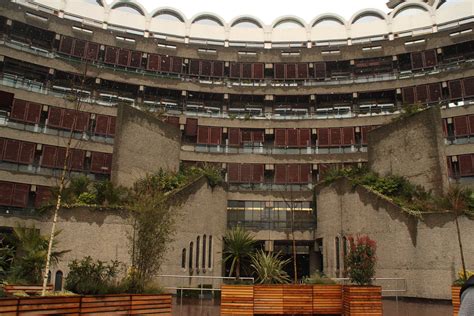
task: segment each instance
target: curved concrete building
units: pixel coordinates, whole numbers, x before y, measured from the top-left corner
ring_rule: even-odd
[[[186,209],[190,221],[181,223],[182,234],[176,239],[165,266],[167,274],[221,276],[226,272],[221,262],[222,243],[218,241],[227,227],[240,225],[252,231],[265,248],[291,257],[291,229],[295,230],[300,277],[320,269],[334,277],[343,277],[343,242],[348,234],[372,232],[383,245],[392,235],[378,235],[377,226],[384,227],[410,221],[381,215],[342,189],[314,188],[330,169],[368,165],[381,173],[399,173],[440,195],[453,180],[470,185],[474,176],[474,1],[414,0],[391,0],[388,13],[373,9],[360,10],[347,20],[336,13],[321,14],[308,21],[295,16],[280,16],[268,25],[255,16],[242,15],[228,21],[209,11],[189,17],[173,7],[159,7],[149,13],[138,1],[116,0],[109,4],[100,0],[3,0],[0,13],[0,209],[0,226],[9,226],[39,206],[56,184],[73,119],[79,122],[73,132],[72,174],[85,174],[94,179],[110,179],[116,184],[129,186],[137,179],[160,168],[176,171],[180,165],[212,164],[222,169],[227,187],[215,193],[216,204],[208,202],[213,195],[203,186],[196,189]],[[415,278],[418,269],[441,276],[432,287],[416,288],[417,280],[410,283],[406,296],[448,299],[449,287],[459,262],[455,250],[432,272],[421,259],[400,264],[408,273],[390,267],[392,256],[430,256],[428,249],[414,243],[409,226],[407,232],[396,231],[414,247],[381,253],[380,277]],[[411,123],[414,129],[391,125],[405,105],[417,104],[437,109],[438,113]],[[122,243],[126,241],[114,224],[121,221],[112,215],[92,236],[104,235],[115,251],[116,257],[126,258]],[[365,218],[371,225],[350,225],[344,230],[342,217],[332,213]],[[439,233],[428,223],[418,224],[426,241]],[[90,252],[103,260],[114,259],[114,252],[94,248]],[[76,110],[70,95],[78,93],[82,96],[81,110]],[[449,229],[452,221],[444,219],[433,226]],[[337,205],[334,191],[342,195],[347,203]],[[399,161],[404,159],[418,161],[412,167]],[[408,153],[405,158],[395,155],[401,148]],[[362,210],[353,216],[351,202]],[[392,214],[391,206],[382,206],[383,211]],[[384,132],[368,133],[381,126]],[[359,191],[368,200],[377,198]],[[418,176],[432,172],[438,177]],[[204,224],[213,217],[213,227]],[[87,233],[86,224],[77,229]],[[67,271],[67,262],[58,267]],[[88,254],[77,251],[76,257]]]

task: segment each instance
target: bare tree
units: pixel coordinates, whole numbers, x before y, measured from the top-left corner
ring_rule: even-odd
[[[464,188],[458,185],[454,185],[449,187],[447,194],[446,192],[445,201],[446,207],[450,209],[454,213],[458,243],[460,252],[463,274],[465,280],[467,277],[465,260],[461,235],[461,231],[459,225],[459,217],[465,214],[469,211],[470,203],[472,192],[469,188]]]
[[[290,194],[289,201],[282,192],[281,196],[282,198],[285,203],[290,210],[291,214],[291,225],[292,247],[293,265],[294,273],[294,283],[296,284],[298,280],[297,269],[297,258],[296,243],[294,222],[295,212],[295,203],[293,195],[293,190],[290,186]]]
[[[69,134],[67,139],[65,157],[62,166],[61,174],[59,180],[59,187],[55,205],[53,218],[48,246],[48,249],[43,273],[42,296],[46,295],[47,284],[48,280],[48,274],[51,262],[51,257],[54,241],[56,234],[56,227],[63,194],[66,184],[67,177],[69,173],[69,160],[72,150],[72,143],[74,131],[76,130],[78,116],[76,112],[73,117],[73,121],[69,130]],[[83,73],[80,79],[80,89],[73,89],[73,94],[74,110],[79,111],[81,107],[81,92],[83,91],[85,84],[88,67],[88,63],[86,59]]]

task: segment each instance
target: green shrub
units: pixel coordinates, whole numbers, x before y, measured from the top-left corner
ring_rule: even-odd
[[[308,284],[336,284],[336,282],[330,278],[329,278],[323,273],[319,271],[317,271],[310,276],[311,277],[306,277],[303,279],[303,283]]]
[[[68,266],[70,270],[65,280],[65,289],[78,294],[89,295],[96,295],[121,293],[125,291],[122,284],[117,280],[121,264],[117,261],[112,261],[108,263],[98,260],[94,261],[89,255],[80,261],[76,260],[72,261]]]
[[[83,192],[78,196],[77,201],[78,204],[89,205],[97,204],[97,197],[95,194],[87,192]]]
[[[286,271],[284,271],[284,266],[290,262],[290,259],[282,260],[280,254],[281,253],[267,253],[262,250],[259,250],[251,257],[252,263],[251,265],[254,270],[256,277],[256,282],[260,284],[282,284],[289,283],[290,279]]]

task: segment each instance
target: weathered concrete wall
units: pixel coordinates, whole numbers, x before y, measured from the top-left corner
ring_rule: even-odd
[[[212,189],[208,186],[206,179],[203,178],[181,190],[172,198],[183,202],[172,210],[176,214],[176,230],[174,234],[174,239],[165,255],[165,259],[160,274],[187,276],[191,275],[210,276],[221,276],[222,270],[221,256],[222,250],[222,238],[226,229],[226,210],[227,202],[225,189],[218,187]],[[61,270],[66,278],[68,271],[68,264],[75,259],[81,259],[86,256],[103,261],[117,260],[129,266],[131,262],[129,251],[129,241],[128,237],[131,230],[130,219],[126,211],[114,210],[94,210],[86,208],[76,208],[72,209],[61,209],[57,229],[62,231],[58,238],[58,250],[72,250],[63,256],[58,265],[52,269],[53,283],[56,271]],[[14,227],[20,224],[29,226],[33,224],[40,230],[42,235],[50,235],[52,217],[23,217],[1,214],[0,219],[0,226]],[[206,247],[206,267],[202,269],[202,241],[205,234],[208,246],[210,235],[212,240],[211,266],[209,269],[208,261],[209,247]],[[162,278],[157,281],[162,285],[184,285],[183,280],[175,278]],[[199,269],[195,268],[196,248],[196,239],[199,235],[201,241],[200,252]],[[189,243],[194,243],[193,269],[188,268]],[[181,269],[182,249],[187,248],[186,269]],[[208,282],[204,280],[194,280],[193,285]],[[191,284],[191,278],[185,280]]]
[[[117,185],[130,186],[137,180],[149,173],[155,172],[161,168],[171,171],[177,171],[179,167],[180,139],[181,135],[179,130],[143,112],[127,106],[120,106],[117,118],[117,126],[119,126],[115,139],[114,153],[112,167],[112,181]]]
[[[186,276],[222,276],[222,237],[225,233],[227,226],[227,194],[223,188],[217,187],[213,189],[208,186],[207,180],[203,178],[182,191],[179,198],[189,195],[186,201],[180,206],[175,208],[177,215],[177,230],[161,270],[162,274]],[[192,281],[190,277],[185,279],[180,279],[178,284],[187,285],[212,284],[211,279],[204,279]],[[203,236],[206,235],[206,251],[205,268],[202,268],[203,253]],[[193,244],[193,267],[189,269],[189,254],[191,241]],[[159,281],[162,285],[171,284],[179,279],[174,278],[164,278]],[[212,235],[212,242],[211,267],[209,268],[208,260],[209,248],[209,239]],[[183,249],[186,249],[185,268],[181,267]],[[198,236],[200,241],[199,253],[196,252],[196,245]],[[197,254],[199,257],[199,267],[196,269],[196,260]]]
[[[368,135],[368,157],[370,169],[382,175],[390,174],[404,176],[414,184],[420,185],[436,193],[444,193],[448,185],[447,169],[444,141],[442,130],[440,111],[438,107],[432,107],[406,118],[395,121],[371,131]]]
[[[317,238],[323,238],[324,270],[331,276],[336,276],[336,259],[335,238],[351,235],[366,234],[377,242],[377,270],[376,277],[395,278],[404,278],[407,282],[407,291],[403,296],[442,299],[451,299],[450,287],[461,267],[460,257],[455,225],[451,214],[435,214],[425,215],[422,221],[403,212],[395,205],[362,187],[353,188],[347,180],[339,180],[331,185],[319,189],[317,200],[318,223]],[[464,245],[464,251],[468,268],[474,269],[474,244],[470,241],[474,239],[473,221],[461,216],[460,223]],[[341,270],[343,270],[342,245],[341,240]],[[393,286],[395,282],[385,282],[384,284]]]
[[[62,230],[57,239],[58,243],[57,250],[71,250],[62,257],[58,265],[51,269],[54,283],[54,278],[56,270],[61,270],[65,277],[69,271],[68,264],[75,259],[79,260],[86,256],[91,256],[92,258],[104,261],[117,260],[129,265],[130,261],[127,233],[130,228],[126,213],[119,211],[92,210],[87,208],[75,208],[71,209],[61,209],[59,215],[57,226],[57,230]],[[20,224],[29,226],[33,225],[40,230],[42,235],[49,236],[51,229],[52,221],[52,217],[39,217],[31,218],[25,217],[9,216],[2,214],[0,217],[0,226],[16,227]]]

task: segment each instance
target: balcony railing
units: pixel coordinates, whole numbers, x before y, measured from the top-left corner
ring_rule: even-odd
[[[12,171],[17,172],[26,173],[45,176],[56,177],[61,177],[62,169],[57,169],[42,167],[36,164],[32,164],[28,165],[13,163],[4,161],[0,161],[0,170]],[[70,177],[75,177],[85,175],[91,180],[100,180],[108,177],[106,176],[108,175],[90,173],[89,171],[86,170],[82,171],[70,171],[69,174]]]
[[[312,183],[302,184],[286,184],[264,183],[229,183],[228,185],[229,191],[276,191],[281,192],[285,191],[289,192],[298,191],[310,191],[314,188]]]
[[[235,147],[223,145],[200,145],[189,144],[185,145],[182,145],[181,149],[188,152],[205,153],[234,154],[247,154],[270,155],[305,155],[330,154],[353,153],[367,152],[367,145],[361,145],[343,146],[335,147],[319,147],[289,148],[285,148],[269,146],[253,146]]]
[[[227,224],[229,228],[239,226],[249,230],[257,231],[262,230],[288,231],[292,229],[292,225],[295,231],[312,231],[316,229],[316,222],[313,218],[313,220],[295,220],[293,224],[292,224],[291,220],[282,221],[276,220],[263,220],[259,221],[241,220],[228,220]]]
[[[70,135],[70,131],[55,129],[44,125],[34,124],[25,124],[17,122],[11,121],[4,111],[0,111],[0,126],[5,126],[13,129],[26,131],[30,132],[50,135],[68,138]],[[94,135],[89,132],[72,132],[73,139],[97,142],[109,144],[114,144],[114,137],[109,137]]]
[[[131,73],[136,73],[141,75],[159,78],[165,78],[210,85],[252,87],[286,87],[309,86],[322,86],[348,84],[377,82],[401,79],[407,79],[438,74],[442,72],[459,70],[463,67],[472,67],[474,64],[474,59],[467,59],[460,61],[458,60],[446,63],[442,63],[433,68],[422,71],[400,71],[394,68],[392,73],[384,73],[368,75],[359,75],[351,73],[326,78],[322,80],[311,79],[301,80],[265,78],[266,79],[234,79],[222,77],[197,77],[187,74],[164,73],[152,72],[145,69],[129,68],[121,66],[105,64],[99,61],[90,62],[91,64],[101,68],[116,71]],[[82,62],[80,58],[62,54],[57,52],[53,52],[24,43],[4,37],[0,44],[10,48],[49,58],[57,58],[69,61]]]

